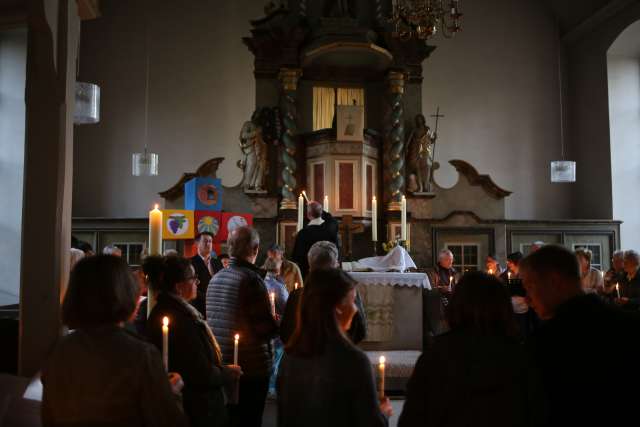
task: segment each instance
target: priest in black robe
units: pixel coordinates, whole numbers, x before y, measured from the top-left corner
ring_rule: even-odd
[[[310,201],[307,207],[307,216],[309,220],[308,225],[298,232],[294,246],[292,259],[300,268],[303,278],[307,275],[309,268],[307,257],[308,252],[312,245],[319,241],[328,241],[338,245],[338,232],[337,221],[329,214],[323,211],[322,205],[316,201]]]

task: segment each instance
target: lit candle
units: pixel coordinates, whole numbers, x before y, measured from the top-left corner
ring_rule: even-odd
[[[301,193],[304,198],[304,200],[308,203],[309,203],[309,199],[307,195],[306,196],[306,191],[304,190],[303,189],[302,193]]]
[[[324,196],[323,205],[323,210],[327,212],[329,212],[329,199],[327,195]]]
[[[510,282],[511,278],[511,273],[509,270],[508,275],[508,279]]]
[[[163,224],[162,213],[158,208],[157,203],[153,210],[149,212],[149,234],[148,238],[149,242],[148,249],[148,255],[161,255],[162,249],[162,228]],[[147,292],[147,316],[148,318],[155,304],[155,299],[151,288],[149,288]]]
[[[168,330],[169,321],[168,317],[164,316],[162,320],[163,325],[162,328],[162,352],[163,364],[166,372],[168,372],[168,349],[169,343],[168,338],[169,328]]]
[[[299,286],[298,282],[295,282],[294,287],[295,290],[297,290]]]
[[[407,239],[407,209],[406,198],[403,194],[401,201],[401,240],[406,241]]]
[[[453,276],[450,276],[449,279],[449,290],[451,293],[453,282]]]
[[[234,339],[234,354],[233,361],[234,365],[238,365],[239,339],[239,334],[235,334]]]
[[[271,307],[271,313],[274,318],[276,314],[275,305],[275,294],[274,292],[270,292],[269,295]]]
[[[493,275],[493,269],[489,269],[488,273],[489,275]]]
[[[615,286],[617,294],[618,299],[622,298],[621,297],[620,294],[619,285],[620,284],[616,283],[616,286]]]
[[[386,361],[385,356],[380,356],[379,361],[379,388],[378,390],[379,394],[379,398],[382,399],[385,397],[385,363]]]
[[[162,212],[158,209],[158,205],[156,204],[153,210],[149,212],[149,238],[148,255],[161,255],[162,249]]]
[[[303,220],[304,200],[302,194],[301,194],[298,199],[298,214],[297,231],[299,232],[303,227]]]
[[[377,227],[377,222],[378,217],[377,212],[377,201],[375,196],[373,196],[372,201],[372,241],[377,242],[378,238]]]

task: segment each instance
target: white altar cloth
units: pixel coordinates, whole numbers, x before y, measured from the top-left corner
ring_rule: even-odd
[[[410,273],[388,272],[350,272],[351,277],[360,284],[365,285],[398,286],[415,287],[419,287],[427,289],[431,289],[429,278],[426,273]]]

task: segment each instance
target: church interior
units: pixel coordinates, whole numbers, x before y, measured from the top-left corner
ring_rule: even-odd
[[[488,257],[505,267],[544,244],[589,253],[590,267],[606,276],[618,251],[640,250],[640,2],[633,0],[234,0],[203,1],[129,0],[0,0],[0,198],[6,206],[0,228],[0,261],[5,278],[0,284],[0,425],[52,425],[40,419],[41,399],[27,397],[57,341],[71,329],[64,322],[63,303],[74,263],[72,249],[99,254],[116,250],[132,271],[141,271],[145,257],[157,255],[197,258],[203,233],[210,237],[212,255],[230,254],[232,233],[246,226],[258,232],[260,243],[254,265],[266,267],[273,247],[295,262],[304,229],[333,221],[340,266],[355,280],[368,322],[366,335],[357,347],[370,358],[373,371],[382,370],[393,413],[387,425],[397,425],[405,400],[405,390],[419,357],[433,339],[448,328],[443,314],[449,301],[442,292],[441,257],[450,253],[457,278],[489,269]],[[266,400],[263,425],[296,425],[278,420],[276,397]],[[322,206],[323,220],[309,215],[315,205]]]

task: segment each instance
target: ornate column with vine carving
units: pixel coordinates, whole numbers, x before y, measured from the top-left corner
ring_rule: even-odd
[[[386,137],[387,141],[387,165],[388,174],[385,180],[389,197],[389,203],[387,209],[390,211],[399,211],[401,198],[405,190],[404,169],[405,136],[404,127],[404,111],[403,100],[405,81],[405,73],[398,71],[390,71],[387,76],[387,80],[389,91],[389,110],[387,118],[388,122],[386,127],[387,133]]]
[[[283,131],[281,139],[283,148],[282,153],[282,159],[283,167],[282,174],[283,186],[281,191],[282,199],[280,209],[297,209],[296,197],[294,193],[297,185],[296,175],[297,167],[296,161],[297,135],[297,108],[296,104],[297,96],[297,87],[298,81],[302,74],[301,69],[291,68],[284,68],[280,70],[279,77],[282,87],[281,105],[283,121]]]

